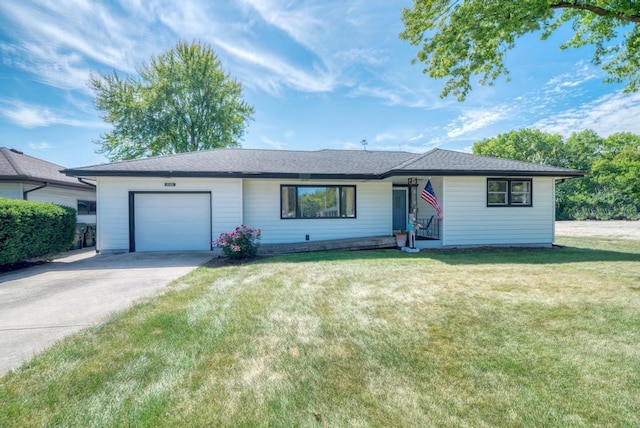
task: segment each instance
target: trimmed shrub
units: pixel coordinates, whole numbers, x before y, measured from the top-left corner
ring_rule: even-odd
[[[76,211],[71,208],[48,203],[0,198],[0,265],[12,264],[39,257],[47,257],[69,249],[75,237],[76,219]]]
[[[248,226],[242,225],[238,227],[237,226],[234,232],[226,233],[222,233],[215,244],[222,249],[223,254],[231,259],[242,259],[254,257],[257,253],[259,246],[259,240],[261,236],[261,229],[253,229]]]

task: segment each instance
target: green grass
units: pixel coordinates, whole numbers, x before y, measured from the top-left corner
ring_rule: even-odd
[[[638,426],[640,420],[640,241],[562,238],[563,248],[530,250],[499,250],[406,254],[395,251],[337,252],[292,255],[214,269],[201,268],[172,284],[169,293],[135,307],[102,326],[67,339],[0,380],[0,426],[536,426]]]

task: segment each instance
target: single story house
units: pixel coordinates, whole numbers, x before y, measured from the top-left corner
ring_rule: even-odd
[[[53,203],[74,208],[78,211],[77,219],[78,223],[96,224],[96,188],[95,184],[84,179],[67,176],[60,171],[65,167],[27,155],[20,151],[0,146],[0,197]]]
[[[416,210],[420,225],[417,248],[495,245],[518,246],[551,246],[554,241],[555,182],[559,179],[582,176],[580,171],[438,149],[419,154],[397,151],[336,150],[300,151],[237,149],[216,149],[204,151],[126,161],[64,170],[67,175],[96,180],[98,205],[98,251],[210,250],[216,237],[242,224],[262,229],[262,244],[287,243],[391,235],[395,229],[406,229],[408,215]],[[441,222],[434,207],[421,196],[428,181],[431,185],[442,213]]]

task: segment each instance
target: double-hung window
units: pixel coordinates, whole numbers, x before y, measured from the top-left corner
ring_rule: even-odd
[[[487,206],[493,207],[502,206],[523,206],[528,207],[532,206],[532,179],[526,179],[488,178],[487,181]]]
[[[281,219],[340,218],[356,218],[356,186],[317,186],[281,185]]]

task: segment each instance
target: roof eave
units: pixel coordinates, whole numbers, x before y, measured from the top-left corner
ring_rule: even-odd
[[[432,175],[433,176],[492,176],[515,177],[531,177],[535,176],[565,178],[580,177],[587,175],[581,171],[526,171],[504,170],[441,170],[434,169],[430,170],[392,170],[382,175],[383,178],[398,176]]]
[[[47,184],[51,186],[66,188],[78,189],[87,190],[94,190],[95,186],[88,183],[84,183],[79,181],[78,183],[73,183],[56,180],[41,178],[25,176],[2,176],[0,178],[0,182],[11,183],[17,183],[37,185]]]
[[[427,175],[438,176],[491,176],[514,177],[531,177],[535,176],[563,178],[581,177],[586,174],[581,171],[568,170],[564,171],[527,171],[505,170],[440,170],[436,169],[426,170],[393,170],[380,174],[346,174],[334,173],[328,174],[306,173],[251,172],[228,171],[230,172],[210,171],[116,171],[111,170],[93,171],[68,169],[63,171],[66,175],[71,176],[92,178],[101,177],[122,177],[197,178],[228,178],[287,179],[318,180],[322,179],[359,180],[377,180],[391,177],[404,176],[423,176]]]
[[[277,179],[339,179],[366,180],[379,179],[381,176],[374,174],[341,174],[337,173],[329,174],[305,173],[288,173],[266,172],[243,172],[231,171],[227,172],[213,171],[115,171],[111,170],[91,171],[68,169],[63,171],[67,176],[88,177],[132,177],[187,178],[254,178]]]

